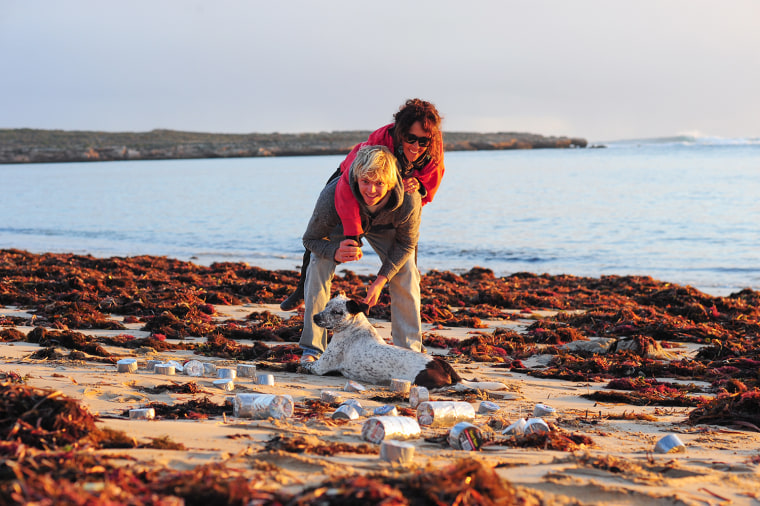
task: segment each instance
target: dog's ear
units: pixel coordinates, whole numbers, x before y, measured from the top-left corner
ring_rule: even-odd
[[[369,306],[362,302],[358,302],[350,298],[346,304],[346,307],[349,313],[354,314],[363,313],[367,316],[369,311]]]

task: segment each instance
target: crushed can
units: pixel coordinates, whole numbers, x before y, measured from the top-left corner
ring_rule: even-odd
[[[500,407],[499,405],[491,401],[482,401],[479,406],[478,410],[478,414],[491,415],[499,411]]]
[[[217,379],[213,381],[214,386],[221,389],[225,391],[233,391],[235,388],[234,379],[228,378],[220,378],[222,379]]]
[[[526,425],[523,429],[524,434],[541,433],[547,433],[551,430],[547,423],[541,418],[531,418],[526,421]]]
[[[542,417],[553,416],[556,412],[555,408],[544,404],[535,404],[533,415],[535,417]]]
[[[673,434],[668,434],[659,440],[656,444],[654,448],[655,453],[664,453],[662,454],[681,452],[687,451],[684,444],[677,435]]]
[[[396,405],[387,404],[375,408],[372,413],[377,416],[398,416],[398,411]]]
[[[521,418],[507,427],[502,431],[502,434],[514,436],[524,435],[524,430],[527,424],[526,418]]]
[[[345,384],[344,389],[344,391],[349,392],[358,392],[366,390],[364,386],[359,383],[355,381],[349,381]]]

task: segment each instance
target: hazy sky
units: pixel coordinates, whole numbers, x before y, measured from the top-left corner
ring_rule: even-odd
[[[444,117],[444,131],[515,131],[586,137],[597,141],[694,133],[725,137],[760,137],[760,0],[525,0],[453,0],[364,2],[360,0],[206,0],[0,0],[0,128],[36,128],[78,130],[145,131],[157,128],[228,133],[369,130],[391,121],[392,115],[406,98],[419,97],[435,102]]]

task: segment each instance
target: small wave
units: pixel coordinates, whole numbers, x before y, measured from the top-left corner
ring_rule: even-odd
[[[682,146],[760,146],[760,137],[744,137],[730,138],[714,136],[708,136],[690,133],[673,136],[649,138],[629,139],[618,140],[600,143],[608,147],[634,147],[657,146],[663,147]]]

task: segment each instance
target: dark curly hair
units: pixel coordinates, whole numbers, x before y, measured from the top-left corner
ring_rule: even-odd
[[[395,146],[400,146],[402,141],[402,136],[408,133],[412,126],[416,121],[420,122],[423,130],[431,136],[431,142],[427,151],[433,162],[441,162],[440,158],[443,152],[443,143],[441,127],[442,118],[433,104],[429,102],[414,98],[406,101],[405,103],[394,116],[393,142]]]

